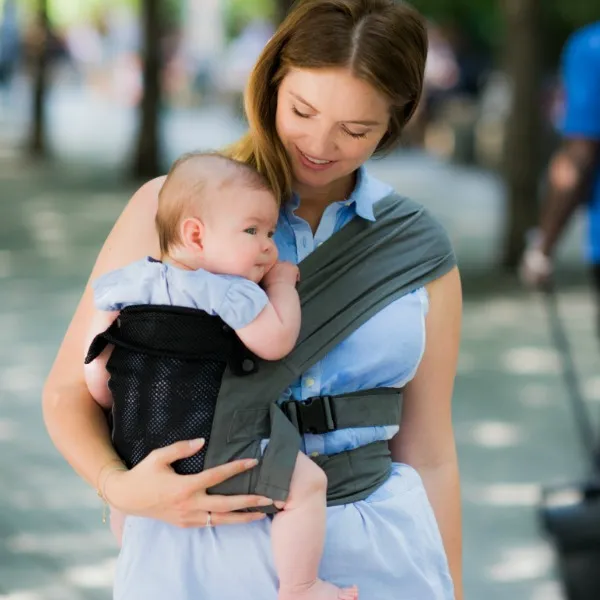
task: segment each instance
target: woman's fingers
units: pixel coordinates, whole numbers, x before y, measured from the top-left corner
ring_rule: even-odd
[[[177,442],[165,447],[153,451],[150,455],[160,464],[169,465],[178,460],[192,456],[201,450],[205,443],[205,439],[198,439],[194,440]]]
[[[252,495],[235,495],[231,496],[211,495],[202,496],[202,509],[214,513],[227,513],[244,509],[268,506],[273,504],[272,499],[260,496]]]
[[[200,490],[209,488],[221,483],[237,475],[255,467],[259,462],[254,459],[244,459],[234,461],[208,469],[196,475],[190,475],[185,477],[189,480],[189,485]]]

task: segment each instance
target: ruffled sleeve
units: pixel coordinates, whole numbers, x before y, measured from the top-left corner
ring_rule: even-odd
[[[235,330],[240,329],[246,326],[256,319],[269,302],[268,298],[265,292],[258,284],[243,278],[230,279],[230,284],[226,292],[221,305],[216,311],[226,324]]]

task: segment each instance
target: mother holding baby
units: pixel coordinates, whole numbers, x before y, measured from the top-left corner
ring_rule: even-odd
[[[404,387],[403,406],[399,426],[353,428],[304,436],[303,451],[310,455],[339,453],[380,440],[388,440],[394,464],[388,480],[365,500],[328,509],[326,543],[319,576],[339,586],[357,584],[362,600],[462,600],[459,474],[451,418],[451,400],[458,353],[461,313],[461,288],[457,268],[451,264],[444,275],[388,305],[355,331],[291,386],[289,393],[296,401],[378,387]],[[405,3],[388,0],[305,0],[298,2],[263,51],[250,78],[245,100],[250,132],[225,153],[263,173],[282,202],[275,240],[282,260],[298,263],[355,217],[374,220],[373,205],[391,193],[393,188],[367,174],[364,163],[372,156],[394,147],[420,99],[427,49],[426,31],[422,17]],[[104,489],[110,502],[129,516],[117,568],[114,597],[120,600],[228,600],[232,599],[273,600],[277,597],[277,582],[271,554],[270,520],[259,513],[236,511],[265,504],[265,499],[254,496],[210,496],[205,490],[253,466],[239,460],[190,476],[175,474],[170,463],[198,452],[190,443],[180,442],[153,452],[130,471],[113,471]],[[87,391],[81,357],[84,339],[94,314],[91,285],[87,285],[44,388],[43,406],[46,424],[55,445],[79,474],[94,487],[118,460],[102,410]],[[143,185],[128,203],[101,250],[90,279],[145,257],[160,255],[154,223],[162,177]]]

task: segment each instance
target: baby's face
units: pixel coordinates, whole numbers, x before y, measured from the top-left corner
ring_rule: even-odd
[[[205,221],[204,244],[204,263],[207,270],[216,273],[241,276],[258,283],[275,263],[278,255],[273,238],[278,218],[278,207],[273,195],[269,191],[249,189],[243,186],[230,186],[219,193],[219,198]]]

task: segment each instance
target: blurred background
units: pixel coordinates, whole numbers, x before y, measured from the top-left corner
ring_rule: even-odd
[[[44,429],[40,407],[41,387],[102,241],[139,182],[162,173],[179,153],[195,149],[216,149],[238,138],[245,128],[241,101],[247,74],[291,2],[277,0],[0,0],[0,401],[0,600],[109,599],[116,551],[106,526],[101,523],[101,503],[58,456]],[[521,288],[514,273],[528,230],[535,224],[546,162],[557,142],[555,124],[563,106],[557,66],[562,45],[573,30],[600,17],[597,3],[581,0],[413,0],[429,19],[430,46],[425,96],[399,150],[370,164],[372,172],[402,193],[424,203],[444,222],[455,244],[465,288],[464,333],[454,401],[455,425],[462,469],[465,537],[465,598],[492,600],[563,600],[553,550],[539,529],[537,509],[542,485],[581,477],[585,467],[540,297]],[[560,309],[573,346],[583,389],[594,413],[600,400],[600,383],[592,297],[581,256],[581,219],[575,220],[559,250]]]

